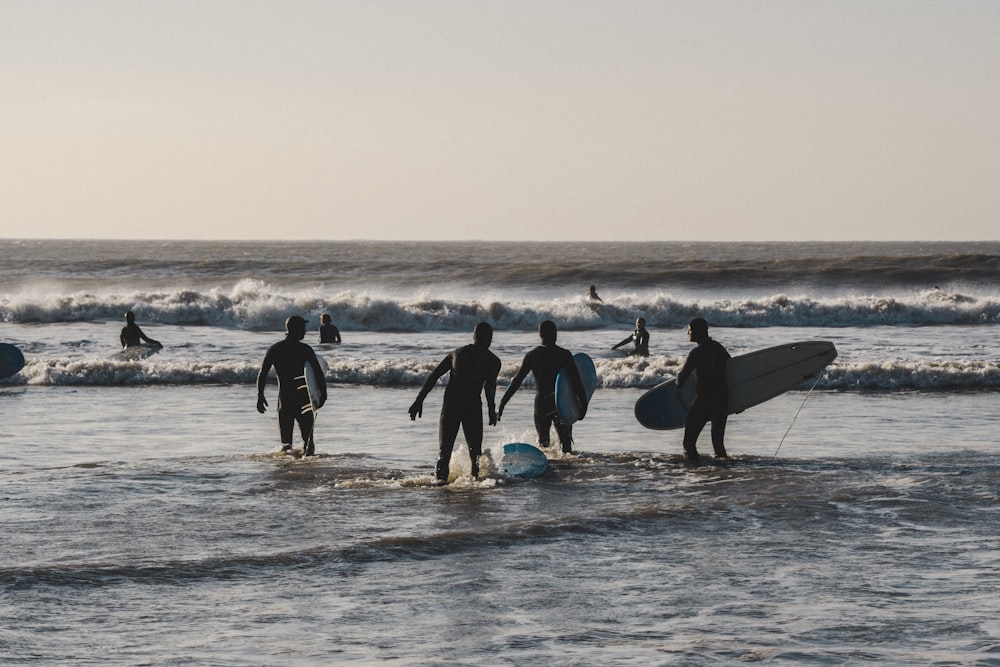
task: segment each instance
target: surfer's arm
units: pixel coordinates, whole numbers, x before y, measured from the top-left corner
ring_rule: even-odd
[[[423,401],[433,388],[439,379],[446,373],[452,369],[452,356],[448,354],[445,358],[430,375],[423,385],[416,399],[409,409],[409,413],[412,421],[422,416]]]
[[[264,395],[265,388],[267,383],[267,379],[273,363],[269,352],[263,360],[262,365],[257,378],[257,408],[258,412],[262,413],[266,412],[268,404]]]
[[[496,385],[499,368],[497,368],[497,372],[491,374],[484,383],[483,388],[487,403],[489,422],[489,426],[495,426],[498,420],[495,403]]]
[[[633,336],[631,333],[629,336],[617,344],[612,347],[612,349],[617,349],[620,347],[629,343],[633,340]]]
[[[528,372],[530,372],[530,365],[528,359],[526,358],[518,372],[507,388],[500,402],[497,413],[498,421],[502,415],[504,407],[521,385]]]

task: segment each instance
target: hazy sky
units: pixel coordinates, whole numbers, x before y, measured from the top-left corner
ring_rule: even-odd
[[[1000,238],[1000,4],[994,0],[651,0],[589,0],[107,1],[0,0],[0,237],[291,239],[694,240],[984,240]]]

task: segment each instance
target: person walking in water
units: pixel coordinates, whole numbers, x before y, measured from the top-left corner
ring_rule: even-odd
[[[450,375],[444,393],[439,423],[439,453],[435,474],[439,485],[447,484],[449,477],[450,460],[459,429],[462,428],[468,446],[471,463],[471,473],[474,479],[478,477],[484,429],[481,397],[484,393],[487,401],[489,425],[494,427],[497,422],[495,403],[496,384],[501,365],[500,359],[489,350],[493,336],[493,328],[487,322],[481,322],[474,328],[473,343],[454,350],[445,357],[427,379],[409,410],[410,420],[415,420],[422,415],[424,401],[437,382],[446,372]]]
[[[727,363],[731,356],[723,346],[708,335],[708,323],[702,318],[696,318],[690,321],[687,330],[690,341],[697,343],[697,347],[690,352],[675,382],[679,393],[692,374],[696,373],[696,396],[688,411],[685,426],[683,444],[688,463],[699,464],[700,458],[696,446],[697,440],[706,423],[711,422],[711,438],[716,458],[728,458],[724,443],[724,437],[728,413],[728,386],[726,378]]]
[[[122,329],[120,335],[120,341],[123,348],[133,347],[139,345],[144,341],[152,345],[163,347],[161,343],[148,337],[135,322],[135,313],[129,310],[125,315],[125,325]]]
[[[257,379],[257,411],[264,414],[268,406],[265,393],[269,372],[273,366],[278,380],[278,425],[283,452],[290,452],[292,448],[294,427],[297,421],[303,443],[303,455],[310,456],[315,454],[314,432],[315,417],[305,381],[304,370],[307,363],[311,366],[321,389],[318,408],[327,401],[327,390],[324,374],[314,350],[303,341],[306,333],[306,320],[298,316],[291,316],[286,321],[286,337],[269,348],[264,358]]]
[[[636,327],[635,331],[622,341],[612,347],[613,350],[623,346],[631,342],[634,343],[634,350],[629,354],[640,356],[649,356],[649,340],[650,336],[646,326],[646,319],[641,317],[636,320]]]
[[[502,397],[497,416],[499,420],[505,406],[516,392],[529,372],[533,373],[536,389],[534,408],[534,421],[539,443],[543,447],[549,447],[551,428],[554,424],[564,453],[572,453],[572,426],[562,422],[556,413],[555,398],[555,383],[558,373],[566,368],[571,376],[579,403],[582,408],[581,420],[585,415],[589,401],[571,352],[556,345],[557,329],[554,322],[547,320],[540,323],[539,330],[541,344],[528,352],[524,357],[521,367]]]
[[[338,328],[332,323],[330,314],[325,313],[321,315],[321,324],[319,328],[320,340],[320,344],[341,344],[341,335]]]

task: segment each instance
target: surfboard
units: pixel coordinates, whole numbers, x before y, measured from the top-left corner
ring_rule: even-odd
[[[501,475],[507,477],[520,477],[527,478],[536,477],[545,473],[548,466],[545,454],[535,446],[525,443],[518,443],[504,444],[502,458],[498,470]]]
[[[146,358],[159,352],[163,346],[144,343],[141,344],[129,346],[113,354],[112,357],[123,360],[137,360]]]
[[[20,349],[13,345],[8,343],[0,343],[0,378],[5,378],[13,375],[17,373],[24,367],[25,359]]]
[[[565,424],[571,424],[579,420],[583,411],[577,400],[576,394],[574,390],[572,377],[563,370],[557,376],[555,384],[555,396],[556,410],[559,417]],[[597,385],[596,369],[593,361],[586,353],[576,353],[573,358],[584,386],[588,400],[592,397]]]
[[[311,364],[307,362],[304,367],[304,377],[305,387],[309,396],[309,403],[314,413],[320,409],[321,387],[319,378],[317,377]]]
[[[807,341],[781,345],[752,352],[731,358],[727,364],[727,382],[729,386],[729,414],[736,414],[770,399],[798,386],[824,368],[836,358],[837,352],[833,343],[826,341]],[[666,381],[649,390],[638,399],[634,407],[634,413],[638,422],[649,429],[666,430],[684,427],[688,408],[694,399],[696,378],[692,376],[685,385],[682,394],[677,393],[676,380]]]

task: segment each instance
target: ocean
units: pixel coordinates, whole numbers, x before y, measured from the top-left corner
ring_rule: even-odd
[[[995,416],[1000,385],[1000,243],[637,243],[177,242],[0,240],[0,341],[19,346],[28,361],[20,374],[0,380],[0,664],[9,665],[313,665],[345,663],[407,665],[670,665],[767,664],[1000,665],[1000,437]],[[550,472],[533,480],[502,479],[491,465],[474,481],[461,435],[449,486],[434,485],[440,386],[429,395],[422,420],[411,421],[406,411],[427,375],[449,351],[468,342],[479,320],[495,326],[493,349],[503,363],[497,395],[514,376],[543,319],[556,321],[561,346],[594,357],[599,384],[586,419],[576,424],[574,454],[549,453]],[[684,326],[699,315],[733,355],[800,340],[832,340],[840,356],[813,381],[729,419],[726,442],[732,460],[714,461],[707,432],[699,439],[703,465],[684,466],[680,431],[650,431],[637,424],[631,408],[644,391],[675,376],[690,348]],[[257,414],[254,383],[264,353],[293,313],[309,320],[307,340],[328,365],[329,400],[316,419],[317,457],[295,459],[278,453],[275,386],[267,388],[272,410]],[[483,442],[494,463],[506,442],[535,441],[530,380]],[[163,350],[144,360],[120,360],[118,336],[127,310]],[[648,359],[611,351],[642,316],[651,334]],[[330,313],[344,343],[320,346],[316,333],[321,313]],[[586,298],[592,284],[603,301]]]

